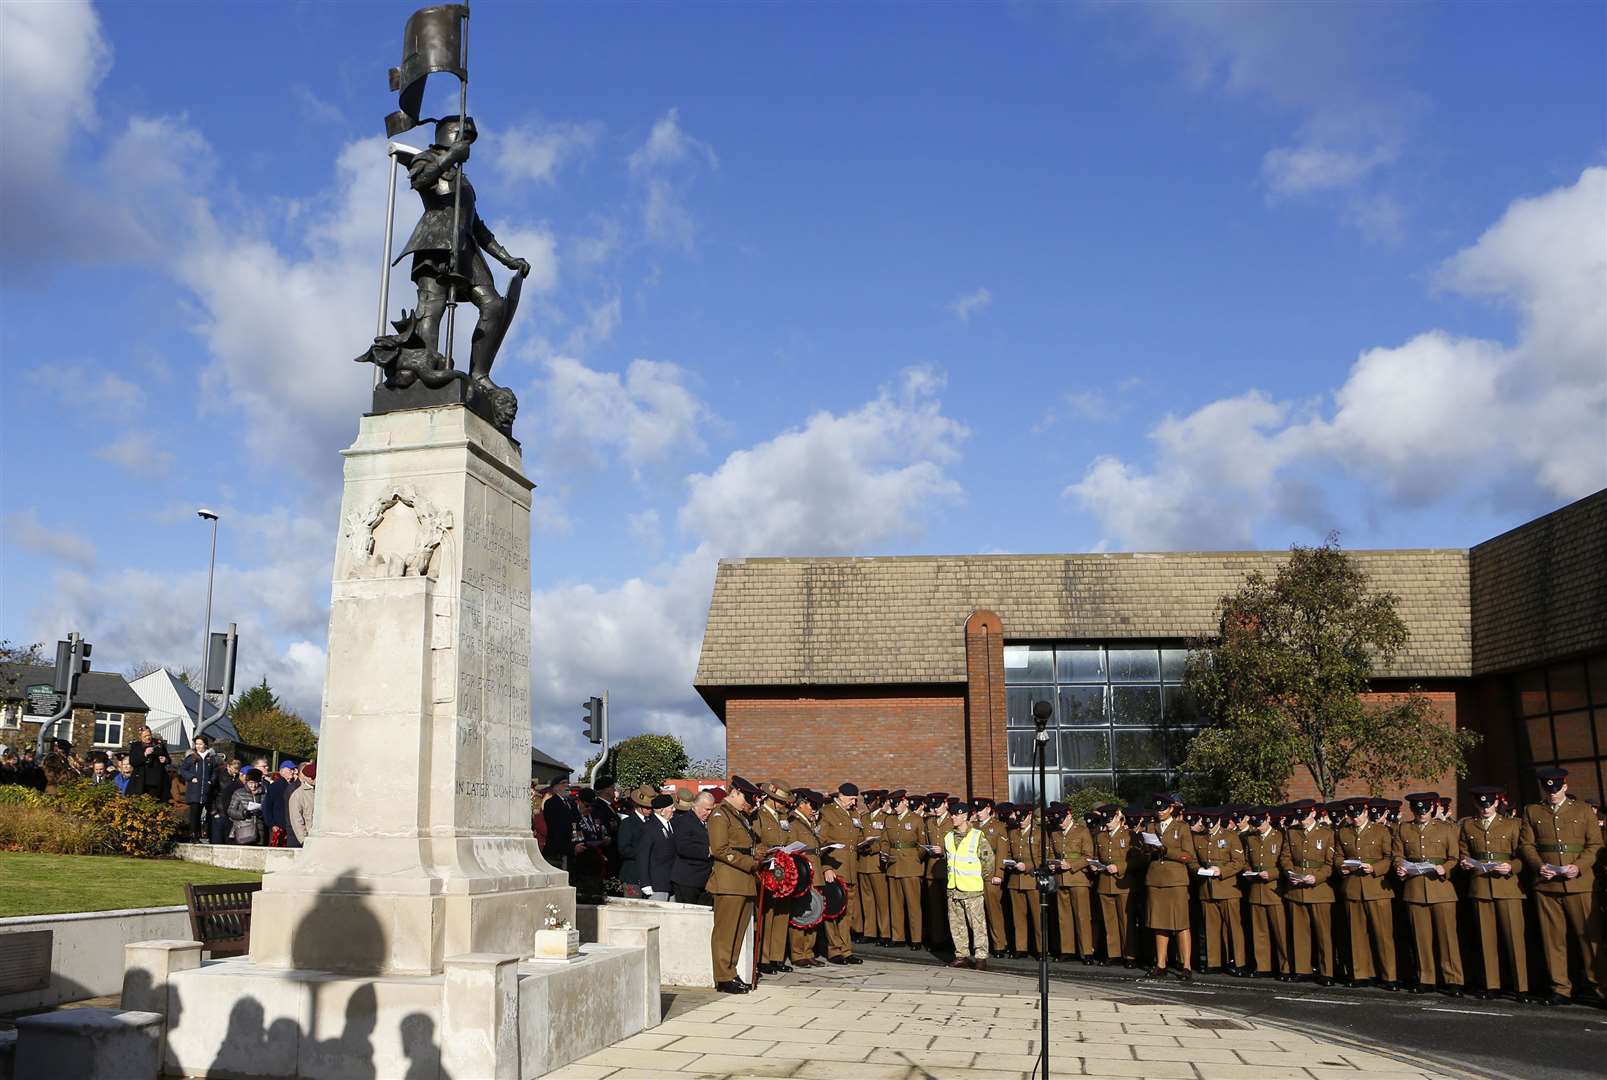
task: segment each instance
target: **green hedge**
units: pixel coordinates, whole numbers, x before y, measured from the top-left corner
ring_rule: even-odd
[[[113,785],[70,782],[51,795],[15,785],[0,786],[0,806],[9,808],[0,817],[0,850],[60,854],[118,854],[147,858],[170,853],[184,825],[184,808],[160,803],[146,796],[130,797],[120,796]]]

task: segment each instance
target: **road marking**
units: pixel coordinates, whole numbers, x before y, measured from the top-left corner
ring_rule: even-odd
[[[1493,1012],[1475,1009],[1464,1009],[1444,1007],[1435,1007],[1423,1006],[1420,1011],[1463,1014],[1496,1017],[1511,1017],[1519,1014],[1504,1012]]]
[[[1329,999],[1322,999],[1286,996],[1276,996],[1274,1000],[1281,1000],[1302,1003],[1353,1006],[1364,1004],[1364,1002]]]
[[[1212,990],[1194,989],[1185,989],[1177,987],[1165,987],[1157,986],[1144,988],[1156,992],[1195,994],[1199,995],[1214,996],[1217,992]]]

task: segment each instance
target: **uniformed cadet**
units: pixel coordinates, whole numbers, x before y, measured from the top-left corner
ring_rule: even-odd
[[[889,793],[888,800],[893,812],[885,821],[885,845],[891,858],[886,870],[891,912],[891,941],[905,945],[913,951],[922,949],[923,919],[921,896],[922,869],[921,845],[924,841],[924,821],[912,811],[906,791],[900,789]]]
[[[985,879],[984,896],[984,908],[988,929],[990,950],[993,955],[1003,955],[1008,951],[1004,890],[1004,873],[999,863],[1008,856],[1008,831],[1005,823],[996,816],[994,800],[983,797],[973,801],[973,826],[981,831],[995,855],[994,871]]]
[[[1023,805],[1012,807],[1008,836],[1008,860],[1005,887],[1009,900],[1014,949],[1011,956],[1036,955],[1048,944],[1038,940],[1040,925],[1037,882],[1034,874],[1040,864],[1040,827],[1031,808]]]
[[[1180,977],[1183,981],[1192,981],[1192,943],[1189,904],[1189,881],[1196,863],[1191,835],[1181,818],[1182,802],[1176,795],[1157,795],[1150,802],[1158,817],[1148,830],[1156,839],[1156,843],[1145,842],[1146,925],[1153,934],[1156,956],[1155,966],[1148,973],[1149,977],[1160,978],[1166,974],[1169,950],[1175,937],[1177,958],[1182,966]]]
[[[1332,907],[1335,899],[1330,881],[1333,871],[1334,836],[1331,830],[1317,823],[1316,803],[1305,798],[1290,805],[1288,816],[1292,823],[1286,832],[1279,858],[1285,888],[1284,897],[1291,922],[1291,939],[1295,973],[1299,977],[1311,977],[1313,972],[1313,944],[1315,948],[1315,982],[1326,987],[1333,981]]]
[[[1241,909],[1242,901],[1238,876],[1246,867],[1242,837],[1224,825],[1229,813],[1222,808],[1211,808],[1202,812],[1202,831],[1194,836],[1195,850],[1205,943],[1205,973],[1211,973],[1226,966],[1234,974],[1248,970]]]
[[[1092,911],[1093,882],[1090,873],[1090,861],[1094,853],[1093,837],[1087,824],[1078,820],[1068,808],[1060,806],[1058,818],[1058,828],[1051,834],[1052,850],[1059,888],[1056,895],[1059,960],[1076,958],[1084,964],[1093,964],[1095,953]]]
[[[985,883],[993,873],[995,857],[990,844],[981,830],[971,826],[971,805],[961,802],[950,809],[951,829],[944,834],[946,884],[948,893],[948,920],[955,953],[950,967],[972,967],[979,970],[988,970],[989,938],[983,898]]]
[[[1372,819],[1369,798],[1357,797],[1344,801],[1347,824],[1339,830],[1334,860],[1341,879],[1348,934],[1352,984],[1377,981],[1384,990],[1399,990],[1392,899],[1385,883],[1393,867],[1395,841],[1392,829]]]
[[[1251,935],[1255,961],[1254,975],[1258,977],[1276,976],[1282,982],[1293,978],[1293,965],[1287,939],[1285,906],[1280,889],[1281,870],[1279,863],[1285,834],[1272,827],[1272,808],[1252,808],[1246,818],[1249,828],[1244,839],[1246,868],[1242,873],[1247,888],[1246,899],[1250,909]]]
[[[867,941],[884,945],[891,943],[891,921],[889,893],[884,862],[889,856],[885,844],[885,789],[870,789],[863,793],[866,803],[861,820],[865,833],[858,870],[860,885],[862,936]]]
[[[1607,976],[1599,969],[1607,957],[1601,948],[1602,916],[1594,892],[1595,868],[1602,851],[1603,834],[1595,813],[1585,804],[1567,797],[1566,769],[1551,767],[1536,770],[1544,801],[1524,807],[1519,849],[1523,860],[1537,876],[1534,886],[1535,906],[1553,991],[1542,1000],[1549,1005],[1567,1004],[1573,994],[1568,968],[1569,940],[1578,943],[1587,980],[1595,980],[1598,995],[1607,987]]]
[[[801,842],[807,846],[800,854],[810,865],[815,889],[824,882],[824,865],[819,849],[823,841],[816,826],[825,803],[825,795],[808,789],[796,791],[796,805],[790,817],[789,842]],[[824,964],[815,955],[819,928],[804,929],[789,925],[789,943],[792,962],[795,966],[807,968]]]
[[[736,968],[748,927],[753,917],[757,885],[754,874],[758,864],[754,852],[760,841],[747,820],[760,789],[739,776],[733,776],[730,794],[712,809],[705,823],[709,837],[711,868],[706,890],[712,897],[714,909],[711,951],[716,990],[728,993],[746,992],[752,988],[738,973]]]
[[[925,923],[928,944],[940,951],[948,947],[948,903],[946,882],[948,877],[942,839],[951,828],[948,793],[934,792],[927,796],[924,879]]]
[[[789,819],[795,795],[784,785],[771,781],[761,786],[762,797],[760,806],[752,818],[762,853],[791,843]],[[773,902],[766,896],[763,913],[759,971],[763,974],[776,974],[792,971],[787,959],[789,904]]]
[[[824,870],[824,881],[841,883],[848,893],[849,912],[855,911],[858,891],[858,867],[860,860],[860,844],[864,837],[858,802],[859,791],[855,784],[845,782],[839,785],[836,795],[824,804],[821,814],[819,832],[824,844],[842,844],[841,848],[822,853],[821,859]],[[840,920],[828,920],[825,925],[828,961],[835,964],[860,964],[861,960],[854,956],[850,915],[846,913]]]
[[[1497,813],[1504,793],[1501,787],[1479,786],[1470,788],[1479,814],[1463,819],[1459,829],[1459,863],[1468,873],[1466,892],[1474,908],[1480,937],[1480,950],[1485,986],[1484,991],[1473,991],[1477,997],[1493,997],[1502,994],[1502,956],[1513,973],[1514,997],[1523,998],[1529,991],[1522,888],[1516,874],[1522,827],[1518,820]]]
[[[1429,993],[1437,988],[1453,996],[1461,996],[1463,976],[1456,917],[1456,894],[1448,876],[1458,861],[1458,840],[1451,826],[1439,818],[1439,796],[1434,791],[1407,795],[1414,819],[1398,826],[1394,874],[1402,881],[1401,900],[1407,907],[1412,930],[1418,977],[1413,993]]]
[[[1094,835],[1096,891],[1099,898],[1105,946],[1105,964],[1121,963],[1129,968],[1135,965],[1136,928],[1141,925],[1141,912],[1134,907],[1141,894],[1138,885],[1142,875],[1142,859],[1134,849],[1131,835],[1121,808],[1114,803],[1098,807],[1098,827]]]

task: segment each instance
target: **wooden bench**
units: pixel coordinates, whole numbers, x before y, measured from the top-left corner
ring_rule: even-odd
[[[208,885],[186,884],[185,889],[189,920],[193,939],[201,942],[211,957],[216,958],[244,955],[249,951],[252,896],[261,889],[260,881]]]

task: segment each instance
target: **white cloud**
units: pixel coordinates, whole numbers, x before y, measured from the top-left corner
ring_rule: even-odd
[[[1333,188],[1349,187],[1392,158],[1393,150],[1375,146],[1364,151],[1343,150],[1319,145],[1295,146],[1270,149],[1263,158],[1262,168],[1263,176],[1272,192],[1281,195],[1302,195]]]
[[[345,115],[338,107],[315,94],[307,85],[299,83],[290,87],[290,95],[298,107],[303,117],[317,124],[340,126],[345,126]]]
[[[640,546],[655,553],[663,547],[665,538],[662,520],[657,510],[648,509],[630,515],[627,520],[627,529]]]
[[[119,438],[96,451],[96,456],[133,474],[148,477],[162,476],[170,472],[175,460],[174,454],[161,446],[154,432],[142,429],[128,430]]]
[[[54,364],[39,368],[29,374],[30,379],[60,397],[61,401],[74,411],[93,409],[107,414],[128,416],[144,408],[145,396],[140,387],[112,372],[93,373],[83,366]]]
[[[557,287],[559,278],[559,261],[556,238],[550,230],[541,227],[517,226],[504,228],[500,226],[494,231],[500,243],[516,258],[523,258],[531,264],[531,271],[522,288],[530,292],[550,292]],[[474,313],[472,307],[467,311],[472,320]]]
[[[1446,261],[1438,276],[1442,286],[1516,308],[1519,330],[1511,345],[1430,329],[1397,346],[1364,350],[1325,409],[1301,411],[1252,391],[1164,421],[1150,433],[1155,455],[1149,468],[1102,456],[1067,490],[1127,547],[1201,547],[1247,545],[1257,522],[1269,519],[1315,524],[1323,512],[1313,476],[1333,467],[1349,471],[1374,495],[1398,505],[1423,507],[1461,496],[1509,502],[1517,490],[1525,511],[1538,502],[1576,499],[1607,485],[1607,270],[1607,168],[1591,167],[1574,183],[1541,196],[1517,200],[1477,242]]]
[[[971,292],[958,296],[949,302],[948,309],[963,322],[969,322],[972,316],[985,310],[991,306],[993,297],[990,288],[980,287]]]
[[[718,168],[718,159],[712,147],[688,134],[680,125],[679,110],[673,107],[655,123],[646,141],[628,156],[629,169],[643,184],[645,192],[642,208],[643,226],[648,239],[652,242],[689,252],[694,249],[697,229],[695,220],[686,204],[686,191],[693,177],[703,168]]]
[[[29,509],[10,513],[5,516],[4,545],[16,547],[85,569],[92,568],[96,560],[96,551],[93,543],[72,530],[72,526],[47,526],[40,521],[36,509]]]
[[[568,356],[546,360],[547,376],[543,384],[542,421],[544,437],[557,455],[592,454],[599,448],[613,449],[634,470],[662,460],[671,450],[703,447],[698,429],[711,417],[706,407],[686,385],[687,371],[672,363],[641,359],[633,360],[622,377],[619,373],[595,370]]]
[[[601,125],[592,123],[560,122],[542,125],[527,125],[511,128],[488,139],[492,165],[507,182],[553,184],[562,167],[592,151],[601,134]]]
[[[85,0],[59,0],[51,3],[11,3],[0,5],[0,93],[12,123],[26,123],[28,137],[8,139],[8,188],[17,192],[22,186],[21,176],[34,181],[56,174],[70,141],[78,131],[91,129],[96,121],[95,90],[110,68],[112,55],[93,7]]]
[[[628,164],[633,172],[645,172],[694,160],[704,162],[713,167],[718,167],[718,158],[710,145],[689,135],[681,126],[678,108],[672,108],[655,122],[645,143],[629,155]]]

